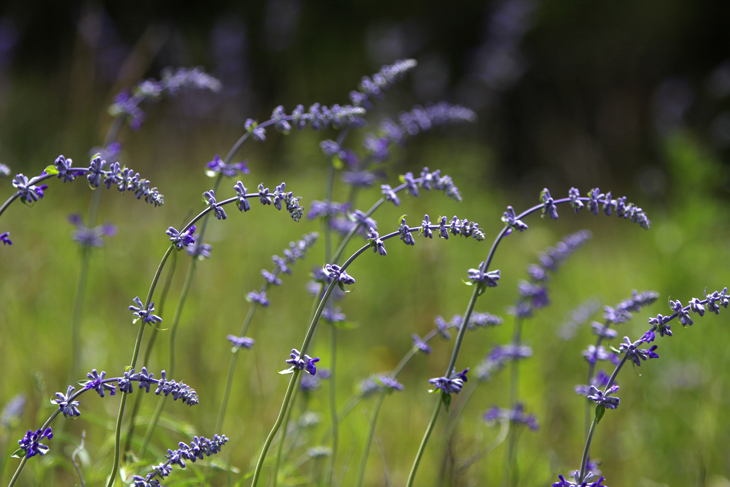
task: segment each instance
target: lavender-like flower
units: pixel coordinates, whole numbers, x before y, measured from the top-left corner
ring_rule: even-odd
[[[608,409],[616,409],[620,403],[620,399],[617,397],[611,397],[612,394],[619,390],[619,385],[613,384],[605,393],[592,385],[590,386],[588,398],[598,405],[602,405]]]
[[[208,204],[213,210],[215,215],[218,220],[226,219],[227,217],[224,209],[217,202],[215,196],[214,190],[212,189],[203,193],[203,199],[204,203]]]
[[[103,247],[105,242],[102,237],[111,237],[116,235],[117,231],[116,227],[108,223],[94,228],[88,228],[84,225],[81,217],[77,214],[73,214],[68,217],[69,222],[76,226],[76,230],[73,234],[73,240],[77,242],[80,246],[87,248],[96,247]]]
[[[5,245],[12,245],[12,241],[9,238],[9,232],[2,232],[4,233],[0,233],[0,242],[4,243],[2,244]]]
[[[476,283],[481,283],[489,287],[496,287],[501,276],[501,274],[499,270],[484,272],[483,269],[485,266],[485,262],[482,262],[477,269],[469,269],[468,272],[469,279]]]
[[[596,482],[590,482],[594,475],[589,472],[585,480],[581,482],[577,480],[577,477],[575,482],[568,481],[564,476],[558,474],[559,482],[553,483],[551,487],[607,487],[602,482],[604,481],[604,477],[602,475]],[[578,473],[576,477],[580,474]]]
[[[135,297],[133,301],[138,306],[129,306],[129,309],[132,311],[135,318],[133,321],[135,324],[138,319],[142,319],[144,323],[154,324],[162,322],[162,318],[158,316],[153,314],[155,310],[154,303],[150,303],[145,309],[144,305],[139,297]]]
[[[80,416],[80,412],[78,408],[79,402],[72,399],[75,388],[69,384],[66,395],[60,392],[55,393],[55,399],[51,399],[51,403],[57,405],[64,416],[68,419],[73,419],[76,417]]]
[[[502,419],[508,421],[512,424],[518,425],[522,424],[527,425],[530,430],[534,432],[539,430],[539,424],[536,418],[531,414],[526,414],[524,411],[524,403],[518,402],[513,409],[504,409],[496,407],[491,408],[483,415],[483,419],[488,423],[493,423],[498,419]]]
[[[368,241],[372,243],[373,248],[373,252],[376,252],[383,256],[387,255],[383,240],[379,238],[379,234],[374,228],[370,227],[368,234]]]
[[[47,189],[47,185],[42,185],[38,186],[31,184],[28,178],[22,174],[17,174],[12,181],[12,185],[16,188],[21,201],[27,204],[32,204],[43,198],[45,189]]]
[[[349,275],[346,271],[342,270],[341,267],[335,264],[326,264],[324,268],[329,278],[335,281],[337,281],[339,286],[344,290],[344,285],[351,285],[355,283],[355,279]]]
[[[192,244],[187,246],[186,251],[187,255],[197,258],[201,260],[205,259],[209,259],[211,256],[212,245],[204,243],[197,241]]]
[[[39,442],[43,440],[43,438],[52,439],[53,437],[52,429],[48,427],[44,429],[39,429],[34,432],[28,430],[23,438],[18,441],[21,449],[25,452],[24,457],[30,458],[36,455],[44,455],[48,452],[49,447]]]
[[[258,292],[252,291],[247,294],[247,301],[254,302],[258,304],[263,307],[268,307],[270,303],[266,295],[265,291]]]
[[[219,155],[216,154],[213,160],[206,164],[207,169],[206,174],[210,177],[214,177],[219,173],[227,177],[236,177],[239,173],[244,174],[248,174],[250,171],[246,165],[247,161],[229,164],[225,164],[222,160]]]
[[[382,95],[382,91],[386,90],[393,84],[400,79],[417,65],[416,61],[412,59],[397,60],[394,64],[384,66],[376,73],[371,78],[366,76],[362,78],[360,85],[360,91],[352,91],[350,94],[350,99],[355,106],[362,106],[367,109],[371,108],[370,98],[380,98]]]
[[[402,218],[400,227],[399,227],[398,231],[400,234],[400,239],[406,244],[411,246],[415,245],[415,241],[406,222],[406,218]]]
[[[412,334],[413,343],[413,347],[417,350],[427,355],[431,353],[432,349],[430,345],[421,339],[417,334]]]
[[[590,387],[593,386],[597,388],[603,388],[607,386],[609,382],[610,378],[603,370],[599,370],[599,372],[591,379],[591,383],[588,385],[578,385],[574,387],[574,391],[579,395],[588,396],[590,392]]]
[[[318,358],[312,358],[306,354],[302,357],[300,352],[296,349],[292,349],[289,360],[285,362],[291,364],[290,368],[279,373],[285,374],[292,373],[295,369],[306,370],[312,376],[316,375],[316,363],[321,360]]]
[[[236,190],[238,200],[237,201],[237,206],[239,210],[245,212],[250,210],[251,208],[250,204],[246,196],[247,191],[242,182],[238,181],[234,186],[235,192]]]
[[[100,375],[95,368],[90,373],[86,373],[89,380],[84,383],[84,388],[88,390],[93,389],[103,398],[106,390],[108,390],[111,395],[115,395],[116,390],[115,386],[108,381],[105,381],[106,372],[102,371]]]
[[[658,354],[653,351],[657,349],[657,345],[653,345],[648,349],[642,349],[638,348],[646,339],[653,340],[653,334],[647,337],[646,335],[633,344],[628,337],[624,337],[624,341],[620,345],[620,351],[626,354],[629,360],[631,360],[635,365],[640,366],[642,360],[645,361],[652,358],[659,358]]]
[[[396,192],[392,189],[390,185],[386,184],[381,186],[382,194],[386,201],[391,201],[396,206],[400,206],[400,200],[397,195]]]
[[[196,230],[196,225],[191,225],[188,229],[183,232],[179,232],[173,227],[169,227],[166,233],[169,236],[172,243],[178,250],[195,244],[194,234]]]
[[[433,384],[434,388],[429,392],[435,392],[436,390],[440,390],[447,394],[459,393],[463,387],[463,383],[467,382],[467,374],[470,368],[466,368],[462,372],[454,373],[449,377],[442,377],[430,379],[429,383]]]
[[[507,209],[502,218],[502,221],[511,229],[513,228],[520,232],[521,232],[529,228],[525,223],[520,220],[516,218],[515,212],[512,206],[508,206]]]
[[[323,310],[321,318],[326,322],[332,324],[344,322],[346,319],[346,314],[342,313],[340,307],[331,308],[327,307]]]
[[[240,348],[251,349],[254,344],[255,344],[255,340],[247,337],[240,337],[233,335],[228,335],[227,338],[233,345],[236,349]]]

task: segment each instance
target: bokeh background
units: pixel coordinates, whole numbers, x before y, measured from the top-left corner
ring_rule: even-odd
[[[521,365],[520,394],[542,425],[538,433],[522,432],[518,444],[519,486],[548,485],[578,466],[583,444],[584,401],[572,391],[587,375],[581,352],[594,339],[585,325],[568,341],[557,334],[582,302],[613,305],[637,290],[656,290],[662,298],[619,331],[635,338],[646,329],[649,315],[668,312],[668,298],[686,300],[728,284],[730,101],[730,5],[686,0],[591,2],[521,0],[444,2],[356,2],[268,0],[260,2],[208,2],[190,7],[151,1],[134,7],[121,2],[17,2],[0,6],[0,161],[14,173],[37,174],[59,154],[85,162],[112,123],[106,109],[116,93],[170,66],[202,66],[224,84],[221,93],[194,92],[143,106],[149,116],[138,132],[123,129],[121,161],[151,180],[165,196],[165,206],[155,209],[127,195],[103,194],[100,219],[115,224],[119,233],[93,254],[82,328],[84,346],[82,368],[119,372],[128,361],[136,333],[127,308],[134,296],[143,295],[167,245],[164,230],[203,208],[199,195],[211,186],[203,165],[232,146],[248,117],[265,121],[275,106],[346,103],[362,77],[397,59],[412,57],[420,64],[367,115],[370,125],[347,140],[358,149],[364,133],[413,105],[443,100],[473,108],[479,121],[419,136],[397,150],[382,170],[391,184],[400,174],[427,166],[451,175],[465,198],[460,204],[431,192],[375,214],[382,228],[396,228],[399,215],[457,215],[481,222],[489,241],[418,241],[414,249],[392,242],[384,259],[369,253],[350,268],[358,283],[340,306],[358,328],[339,333],[338,404],[343,405],[361,379],[393,368],[411,346],[411,333],[428,333],[436,316],[463,313],[471,290],[462,284],[467,270],[483,261],[507,204],[519,209],[534,205],[545,186],[558,198],[574,185],[584,192],[595,186],[626,196],[646,210],[653,224],[649,232],[625,221],[562,210],[560,221],[528,220],[530,231],[509,237],[493,262],[504,278],[480,299],[478,309],[505,317],[502,327],[469,333],[458,365],[475,367],[493,345],[509,341],[514,322],[504,309],[515,301],[516,285],[541,250],[580,228],[590,229],[594,237],[551,281],[552,304],[527,324],[525,338],[535,356]],[[659,343],[660,359],[621,373],[621,408],[605,415],[592,449],[610,486],[730,486],[729,333],[727,317],[707,316]],[[67,215],[87,211],[90,192],[83,182],[64,185],[52,180],[46,198],[31,209],[16,203],[0,219],[0,232],[10,231],[15,245],[0,249],[0,407],[21,393],[28,399],[21,416],[0,424],[0,476],[7,483],[18,460],[7,458],[26,429],[36,429],[52,410],[48,398],[66,388],[71,360],[69,331],[80,259]],[[254,211],[211,224],[207,239],[213,246],[212,259],[201,263],[181,321],[178,376],[198,390],[200,406],[168,405],[152,451],[138,468],[157,463],[167,449],[195,434],[212,435],[228,362],[227,334],[237,332],[249,306],[243,297],[261,284],[260,268],[270,268],[270,256],[320,225],[254,206]],[[241,361],[224,431],[231,439],[222,456],[236,471],[213,476],[214,485],[243,485],[280,405],[286,381],[278,374],[289,349],[301,343],[312,301],[305,289],[311,266],[322,265],[323,249],[319,245],[270,296],[272,307],[258,313],[250,334],[258,343]],[[431,411],[426,379],[442,375],[452,346],[437,340],[431,357],[417,356],[400,376],[407,390],[389,397],[383,407],[366,479],[368,485],[403,485]],[[51,441],[53,453],[33,461],[20,480],[22,485],[71,485],[77,480],[69,459],[85,429],[87,454],[83,468],[88,485],[100,485],[109,470],[116,397],[82,399],[82,416]],[[285,137],[270,131],[267,143],[246,143],[239,155],[252,168],[245,185],[286,183],[305,205],[323,198],[326,163],[317,143],[336,134],[306,131]],[[480,417],[491,405],[507,406],[508,376],[478,387],[465,409],[449,454],[458,463],[469,460],[498,435]],[[373,402],[363,401],[344,422],[336,471],[341,486],[354,483]],[[503,444],[458,475],[447,475],[443,485],[503,485],[505,448]],[[306,401],[296,404],[294,417],[309,411],[321,414],[322,425],[300,434],[289,463],[320,442],[327,430],[327,382]],[[446,449],[443,417],[431,439],[416,485],[436,485]],[[288,485],[316,485],[324,463],[312,459],[290,475]],[[170,319],[188,262],[182,253],[164,318]],[[329,329],[321,327],[313,352],[329,364]],[[149,368],[164,369],[169,354],[163,337]],[[172,474],[169,486],[191,482],[203,469]],[[149,420],[157,398],[145,398],[141,421]],[[1,200],[13,194],[9,178],[0,179]],[[378,197],[373,190],[360,195],[363,210]],[[339,188],[335,200],[346,199],[347,189]]]

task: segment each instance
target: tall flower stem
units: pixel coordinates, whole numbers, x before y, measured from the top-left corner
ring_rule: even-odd
[[[285,433],[287,432],[292,410],[293,410],[296,399],[300,389],[295,385],[295,389],[292,396],[291,402],[286,412],[283,423],[284,429],[280,438],[275,459],[273,478],[273,487],[277,487],[278,481],[278,472],[282,456],[283,448],[285,441]]]
[[[441,397],[436,404],[432,416],[431,420],[428,425],[410,472],[406,487],[412,487],[416,473],[425,450],[426,445],[433,430],[441,408]]]
[[[516,470],[515,454],[518,432],[516,428],[510,428],[507,453],[505,467],[505,486],[516,485],[518,481],[518,473]],[[514,410],[518,401],[519,371],[519,364],[517,360],[513,360],[511,364],[510,397],[510,408]],[[515,319],[515,329],[512,344],[515,350],[520,345],[523,320],[518,315]]]
[[[113,487],[118,470],[121,452],[120,450],[121,426],[128,393],[122,393],[115,429],[114,450],[114,456],[112,468],[107,485],[107,487]],[[144,304],[145,310],[150,304],[162,271],[167,260],[174,249],[174,245],[170,245],[164,255],[155,273],[146,299]],[[135,367],[138,358],[145,327],[146,324],[144,320],[140,320],[141,322],[137,336],[130,365],[132,369]]]
[[[90,251],[89,247],[84,246],[81,250],[81,263],[75,299],[71,326],[72,344],[72,364],[69,383],[71,383],[77,379],[80,365],[81,357],[80,323],[86,289],[90,261],[89,257]]]
[[[374,436],[376,421],[380,408],[384,400],[386,392],[384,389],[378,396],[373,412],[368,436],[365,449],[363,455],[356,485],[357,487],[361,486],[363,481],[370,448]]]

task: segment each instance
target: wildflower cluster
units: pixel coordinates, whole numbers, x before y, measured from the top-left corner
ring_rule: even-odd
[[[21,454],[13,454],[17,457],[24,456],[28,458],[38,455],[44,455],[48,452],[49,448],[47,445],[40,443],[44,438],[51,439],[53,438],[52,430],[49,426],[44,429],[39,429],[34,432],[30,430],[28,430],[22,439],[18,441],[20,448],[24,452]]]
[[[221,84],[217,79],[205,73],[203,69],[198,67],[193,69],[179,68],[175,70],[167,68],[162,71],[160,80],[149,79],[139,82],[133,90],[124,90],[117,95],[108,110],[109,114],[114,117],[125,117],[133,130],[138,130],[146,118],[145,112],[139,107],[140,103],[146,100],[157,100],[167,95],[177,95],[181,90],[204,89],[216,92],[220,90]]]
[[[169,476],[172,471],[172,466],[176,465],[184,469],[186,466],[186,461],[195,462],[200,459],[219,453],[221,449],[229,440],[225,435],[216,435],[210,439],[200,436],[194,437],[189,446],[181,441],[176,450],[172,450],[168,449],[166,456],[167,460],[159,465],[153,467],[151,472],[144,477],[137,475],[133,475],[132,484],[135,487],[161,487],[159,482],[153,478],[158,475],[162,478]]]
[[[22,174],[17,174],[12,181],[12,185],[17,189],[17,194],[21,201],[26,204],[31,204],[43,198],[44,192],[48,187],[47,185],[34,185],[27,177]]]
[[[524,411],[524,403],[517,403],[513,409],[505,409],[494,407],[488,410],[483,416],[484,420],[489,423],[493,423],[499,419],[506,420],[515,425],[522,424],[527,425],[531,431],[537,431],[539,428],[539,424],[536,418],[531,414],[526,414]]]
[[[446,394],[459,393],[463,387],[463,385],[467,380],[467,373],[469,372],[469,368],[467,368],[458,373],[454,372],[448,377],[431,378],[428,382],[434,385],[434,388],[428,392],[435,392],[439,390]]]
[[[289,359],[285,361],[291,365],[290,368],[279,373],[284,374],[293,373],[294,369],[305,370],[312,376],[316,375],[316,363],[321,360],[318,358],[313,358],[306,354],[302,355],[297,349],[292,349]]]
[[[523,360],[532,356],[533,352],[529,346],[523,345],[506,344],[494,346],[477,368],[476,373],[477,378],[481,381],[488,381],[498,372],[504,368],[508,362]]]
[[[392,85],[399,80],[409,71],[415,68],[417,64],[416,60],[410,59],[396,61],[393,65],[385,65],[376,73],[371,76],[373,77],[364,76],[361,81],[360,86],[360,91],[351,91],[350,96],[351,102],[356,106],[362,106],[370,110],[369,98],[380,98],[382,95],[382,91],[386,90]]]
[[[117,234],[117,230],[115,226],[107,223],[103,225],[92,228],[87,228],[84,224],[81,216],[74,212],[68,219],[76,228],[76,230],[73,234],[72,239],[82,247],[86,248],[95,247],[103,247],[105,242],[102,237],[111,237]]]
[[[374,375],[360,382],[358,386],[358,390],[361,397],[366,397],[378,392],[384,391],[402,391],[405,387],[394,378],[385,374],[377,374],[379,375]]]

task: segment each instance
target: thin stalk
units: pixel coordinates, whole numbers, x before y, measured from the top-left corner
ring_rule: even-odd
[[[421,443],[409,476],[406,487],[412,487],[414,482],[415,476],[429,438],[433,430],[441,408],[441,398],[436,403],[433,414],[425,433]],[[466,326],[462,327],[466,329]]]
[[[170,330],[169,353],[169,367],[168,372],[171,378],[175,376],[175,347],[176,335],[183,307],[191,286],[198,260],[193,258],[189,267],[174,316]],[[140,458],[143,458],[145,454],[153,433],[158,423],[166,402],[167,396],[157,403],[157,405],[151,421],[146,431],[140,451]]]
[[[251,485],[256,486],[258,482],[266,455],[274,437],[282,423],[293,392],[296,388],[297,381],[301,372],[299,369],[295,369],[290,380],[279,414],[275,423],[265,441],[255,469]]]
[[[273,487],[277,487],[278,479],[278,472],[282,455],[283,448],[285,441],[286,431],[287,433],[292,410],[293,410],[300,388],[296,387],[293,393],[290,406],[288,408],[283,422],[284,426],[284,430],[282,432],[282,437],[280,438],[275,459],[273,479]]]
[[[123,393],[121,398],[119,410],[115,428],[114,453],[114,460],[107,487],[112,487],[114,483],[119,467],[120,453],[121,426],[128,393]],[[144,304],[146,308],[151,301],[162,271],[167,260],[174,248],[171,244],[166,251],[158,267],[154,276]],[[130,367],[135,368],[138,357],[144,332],[145,324],[144,320],[139,320],[141,321],[134,348]]]
[[[177,262],[177,252],[172,252],[172,259],[165,283],[159,301],[159,316],[164,316],[164,307],[172,282]],[[124,454],[130,451],[134,431],[136,424],[134,420],[136,418],[141,406],[142,394],[138,394],[132,409],[130,423],[125,442]],[[152,349],[156,341],[159,331],[159,327],[153,327],[149,337],[142,363],[143,367],[147,366],[149,363]]]
[[[336,390],[335,383],[336,377],[335,373],[336,365],[337,335],[337,327],[333,324],[331,327],[331,353],[332,361],[330,371],[330,377],[329,381],[330,389],[330,409],[332,420],[332,452],[329,458],[328,467],[325,472],[325,485],[328,487],[332,484],[332,480],[334,476],[334,471],[335,455],[338,445],[338,425],[336,399]]]
[[[363,455],[356,485],[356,487],[361,487],[364,477],[367,461],[375,430],[376,420],[387,391],[384,389],[380,394],[376,402],[371,421],[369,433]]]
[[[580,474],[577,480],[578,482],[582,482],[586,475],[586,469],[590,447],[595,430],[598,423],[598,419],[597,415],[595,415],[590,428],[587,438],[581,462]]]
[[[515,452],[517,440],[517,433],[516,429],[510,428],[508,446],[505,467],[505,486],[516,485],[518,474],[515,469]],[[519,371],[519,364],[517,360],[513,360],[511,364],[510,399],[510,407],[514,409],[518,400]],[[519,346],[521,339],[522,326],[523,322],[522,317],[515,317],[515,330],[512,344],[515,349]],[[514,483],[511,482],[512,478],[512,472],[515,472]]]

